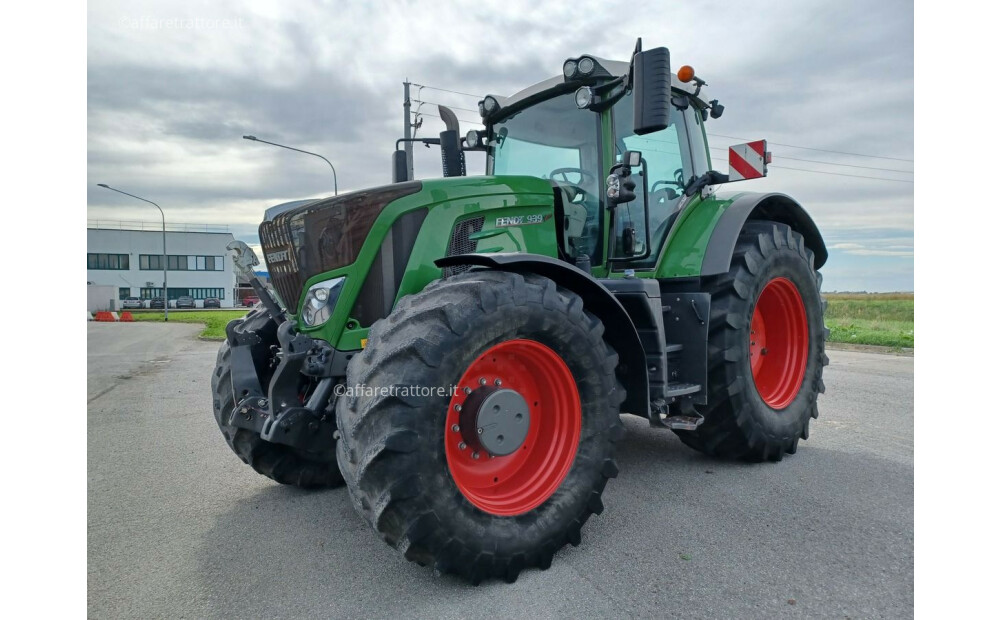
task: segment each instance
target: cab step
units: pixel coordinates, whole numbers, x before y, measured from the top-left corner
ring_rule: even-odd
[[[667,416],[661,415],[661,421],[664,426],[673,430],[683,430],[692,431],[697,429],[700,424],[704,421],[704,417],[698,414],[692,415],[671,415]]]
[[[667,398],[684,396],[698,392],[701,388],[700,384],[686,383],[670,383],[667,387],[666,394]]]

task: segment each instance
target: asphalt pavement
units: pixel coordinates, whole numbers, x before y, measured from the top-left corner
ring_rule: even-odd
[[[198,341],[199,324],[120,323],[88,323],[88,616],[98,618],[480,617],[565,618],[628,616],[667,618],[895,618],[913,615],[913,358],[832,350],[818,419],[812,422],[810,439],[782,462],[756,465],[716,461],[684,447],[671,432],[651,428],[639,418],[624,416],[628,433],[619,446],[619,475],[604,492],[605,512],[587,522],[581,546],[562,549],[548,571],[526,570],[514,585],[491,581],[476,587],[407,562],[376,536],[355,512],[343,488],[312,493],[278,485],[252,471],[228,449],[212,417],[209,385],[219,343]]]

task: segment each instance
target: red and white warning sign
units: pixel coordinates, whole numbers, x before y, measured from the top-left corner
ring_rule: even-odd
[[[729,180],[733,181],[765,177],[767,173],[767,163],[770,163],[770,154],[766,150],[766,140],[759,140],[732,146],[729,149]]]

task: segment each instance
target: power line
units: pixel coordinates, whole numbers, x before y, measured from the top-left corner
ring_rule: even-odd
[[[847,152],[782,143],[772,142],[768,143],[778,146],[838,154],[851,156],[890,160],[908,162],[912,162],[915,160],[905,158],[889,157]],[[482,99],[485,96],[431,86],[413,83],[414,85],[423,88]],[[746,141],[750,141],[751,139],[722,134],[708,133],[708,135]],[[838,165],[849,166],[846,164],[832,164],[832,162],[812,162],[815,163],[829,163],[833,165]],[[899,172],[903,171],[883,169],[888,171]],[[478,112],[478,110],[470,110],[468,111]],[[800,160],[803,161],[813,161],[811,160]]]
[[[422,111],[420,112],[413,112],[414,116],[423,115],[430,116],[438,118],[442,118],[438,115]],[[484,124],[480,121],[473,121],[461,118],[458,118],[459,121],[470,124],[480,125]]]
[[[839,163],[825,161],[791,157],[778,153],[774,154],[775,159],[799,161],[824,165],[845,167],[879,171],[885,171],[903,174],[914,174],[914,172],[904,170]],[[644,138],[645,141],[676,145],[679,143],[669,140],[660,140],[652,138]],[[727,153],[729,149],[725,147],[718,147],[709,145],[709,149],[716,151]],[[666,151],[657,151],[661,153]]]
[[[913,162],[915,160],[902,158],[878,156],[856,153],[844,152],[840,151],[801,146],[797,145],[780,143],[768,141],[768,144],[787,147],[831,153],[853,156],[881,159],[909,162]],[[751,139],[721,134],[710,133],[706,132],[708,135],[746,141]]]
[[[791,157],[783,154],[776,153],[773,155],[775,159],[788,160],[812,163],[824,165],[845,167],[870,170],[885,171],[903,174],[914,174],[913,171],[866,166],[838,163],[825,161]],[[709,148],[717,151],[728,152],[728,148],[710,146]]]
[[[769,167],[811,173],[831,175],[876,180],[913,184],[915,181],[896,179],[890,179],[879,177],[874,177],[841,173],[823,171],[802,169],[798,168],[769,164]]]
[[[467,111],[479,114],[478,113],[478,110],[455,106],[448,104],[443,104],[438,102],[416,99],[412,99],[413,102],[431,105],[440,105],[452,109]]]
[[[431,86],[414,83],[411,84],[420,88],[426,88],[432,90],[446,92],[481,99],[483,98],[483,96],[452,90]]]

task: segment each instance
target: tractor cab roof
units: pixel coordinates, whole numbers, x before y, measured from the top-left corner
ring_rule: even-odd
[[[553,94],[575,91],[579,84],[566,81],[563,75],[558,75],[528,87],[508,97],[496,96],[501,108],[519,108],[525,103],[533,102],[539,99],[547,99],[550,90]],[[597,57],[593,57],[610,75],[609,80],[627,74],[630,66],[628,62],[609,60]],[[671,84],[673,88],[692,95],[697,91],[694,84],[681,82],[676,75],[672,74]],[[704,87],[694,102],[699,107],[706,107],[706,101]]]

